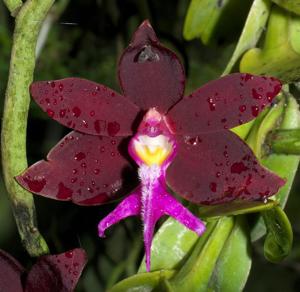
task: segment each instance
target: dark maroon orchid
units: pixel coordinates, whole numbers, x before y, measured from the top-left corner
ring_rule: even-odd
[[[27,274],[24,268],[13,258],[4,251],[0,250],[0,291],[11,292],[49,292],[58,291],[63,292],[74,291],[76,285],[82,272],[87,260],[85,251],[79,248],[61,254],[44,256],[40,257]]]
[[[155,223],[163,215],[171,216],[199,235],[204,231],[205,227],[203,223],[169,194],[168,187],[186,199],[197,204],[218,204],[237,199],[246,200],[262,200],[274,194],[285,181],[261,166],[248,146],[229,129],[255,118],[273,99],[281,90],[281,83],[273,77],[262,77],[236,73],[208,83],[188,96],[183,97],[185,81],[184,71],[180,62],[175,54],[160,44],[149,22],[145,21],[137,30],[131,43],[120,59],[118,73],[123,95],[96,83],[82,79],[70,78],[50,82],[44,81],[33,83],[31,87],[31,94],[36,101],[50,117],[75,130],[68,135],[53,148],[45,161],[41,161],[33,165],[17,178],[20,184],[34,193],[60,200],[70,200],[79,205],[95,205],[110,201],[129,191],[134,190],[113,211],[99,223],[99,235],[104,237],[104,232],[108,227],[129,216],[140,215],[144,223],[144,237],[146,253],[146,268],[150,270],[150,250]],[[128,152],[137,165],[132,166]],[[137,173],[140,181],[139,185],[134,178]]]

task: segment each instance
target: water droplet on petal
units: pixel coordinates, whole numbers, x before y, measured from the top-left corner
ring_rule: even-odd
[[[114,136],[119,132],[120,128],[120,124],[115,121],[113,122],[109,122],[107,126],[107,131],[110,136]]]
[[[246,105],[241,105],[239,108],[240,113],[241,112],[245,112],[246,108]]]
[[[81,115],[81,111],[78,107],[74,107],[72,110],[73,116],[77,118]]]
[[[217,184],[215,182],[211,182],[209,185],[209,187],[212,192],[216,192],[217,190]]]
[[[74,157],[75,160],[79,161],[87,157],[86,156],[83,152],[78,152],[80,153],[77,153]]]
[[[258,99],[258,100],[262,99],[262,95],[257,92],[256,89],[253,88],[252,91],[252,96],[254,99]]]
[[[59,114],[62,119],[64,117],[66,113],[66,109],[61,109],[63,110],[60,110]]]
[[[259,107],[257,106],[253,106],[251,107],[252,115],[255,117],[257,117],[259,113]]]
[[[47,109],[46,111],[48,115],[48,116],[52,118],[54,116],[55,112],[51,109]]]
[[[73,256],[73,251],[67,251],[69,252],[65,252],[65,256],[68,258],[72,258]]]
[[[213,101],[213,99],[212,98],[208,98],[207,101],[208,102],[210,111],[215,111],[216,105]]]
[[[235,173],[240,174],[244,171],[247,171],[248,169],[243,162],[237,162],[233,164],[232,163],[231,169],[231,173]]]

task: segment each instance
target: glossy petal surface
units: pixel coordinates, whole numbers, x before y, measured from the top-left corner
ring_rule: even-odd
[[[273,99],[279,92],[281,88],[280,81],[272,77],[267,77],[255,76],[248,74],[235,73],[210,82],[183,99],[169,111],[168,117],[173,127],[174,132],[178,134],[187,134],[191,135],[200,133],[217,131],[232,128],[247,122],[255,118]]]
[[[284,184],[284,180],[260,166],[254,155],[248,146],[237,136],[229,131],[221,131],[221,132],[201,134],[193,137],[188,136],[182,137],[178,137],[179,148],[177,156],[167,170],[167,181],[170,187],[176,192],[188,200],[198,204],[218,204],[238,199],[245,200],[262,200],[276,193],[280,187]]]
[[[123,147],[126,149],[126,141],[121,144],[122,138],[118,137],[111,138],[107,137],[89,135],[74,131],[69,134],[60,141],[48,154],[47,161],[43,160],[38,162],[27,169],[24,173],[17,177],[18,182],[24,187],[30,191],[44,196],[59,200],[71,200],[75,203],[81,205],[97,205],[114,199],[119,196],[119,190],[122,194],[126,194],[127,187],[134,188],[135,180],[130,180],[133,170],[127,161],[121,154]],[[123,180],[124,178],[129,185],[124,185]]]
[[[79,248],[67,252],[62,254],[45,256],[40,257],[37,262],[32,268],[27,277],[26,284],[25,292],[52,292],[56,291],[63,292],[74,291],[76,285],[83,269],[87,261],[87,257],[84,250]]]
[[[23,267],[13,258],[8,254],[0,249],[0,291],[3,292],[22,292],[23,290],[21,280],[21,276],[24,271]]]
[[[35,100],[48,115],[55,120],[68,127],[82,132],[95,135],[116,136],[127,136],[132,134],[132,124],[140,110],[126,98],[106,87],[97,83],[83,79],[77,78],[67,78],[54,81],[42,81],[33,83],[30,88],[31,94]]]
[[[153,29],[148,21],[144,21],[135,33],[130,45],[124,52],[119,63],[119,74],[120,84],[123,91],[124,95],[131,99],[138,106],[145,110],[155,107],[164,114],[170,107],[182,97],[184,90],[185,79],[182,65],[174,53],[161,45],[158,40]]]

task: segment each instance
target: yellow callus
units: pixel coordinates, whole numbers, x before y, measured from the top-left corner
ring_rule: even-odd
[[[153,138],[145,136],[141,136],[135,141],[134,145],[135,151],[138,157],[146,164],[150,166],[156,164],[156,165],[160,165],[165,161],[172,151],[172,143],[169,142],[167,137],[160,135],[160,136]]]

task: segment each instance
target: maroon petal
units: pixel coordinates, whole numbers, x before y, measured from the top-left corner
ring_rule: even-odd
[[[0,291],[3,292],[22,292],[23,290],[21,280],[21,276],[24,271],[24,269],[17,261],[4,251],[0,250]]]
[[[63,292],[74,291],[76,285],[84,267],[87,261],[87,257],[85,251],[82,249],[78,248],[59,255],[55,255],[43,256],[39,258],[37,262],[32,268],[28,275],[26,282],[26,287],[25,292],[52,292],[56,291]]]
[[[168,116],[174,128],[174,132],[178,134],[187,134],[191,135],[200,133],[217,131],[231,128],[247,122],[256,117],[273,99],[281,91],[281,85],[280,81],[272,77],[263,77],[246,74],[235,73],[213,81],[208,83],[180,101],[168,114]]]
[[[229,131],[221,131],[221,132],[201,134],[201,135],[192,137],[188,136],[182,137],[178,137],[179,151],[173,162],[167,170],[167,181],[169,185],[174,191],[188,200],[198,204],[216,204],[223,203],[237,199],[246,200],[262,200],[276,193],[280,187],[284,185],[285,181],[261,166],[256,159],[250,148],[237,136]]]
[[[130,45],[124,52],[119,63],[119,76],[120,84],[125,96],[129,97],[135,104],[145,110],[155,107],[163,113],[165,112],[182,97],[184,90],[185,79],[183,67],[175,54],[171,51],[161,45],[158,40],[153,29],[148,21],[144,21],[136,31]]]
[[[50,81],[42,81],[33,83],[30,88],[31,94],[35,100],[48,115],[55,120],[68,127],[82,132],[95,135],[116,136],[127,136],[132,134],[132,124],[140,110],[126,98],[104,86],[88,80],[77,78],[67,78],[62,80]]]
[[[126,146],[120,137],[110,138],[106,137],[89,135],[74,131],[69,134],[60,141],[50,152],[47,157],[48,161],[43,160],[38,162],[30,167],[16,179],[22,186],[30,191],[44,196],[63,201],[70,200],[79,205],[97,205],[114,199],[127,190],[127,187],[134,188],[134,182],[128,181],[128,186],[123,183],[124,179],[134,171],[126,159],[120,153],[122,147]]]

